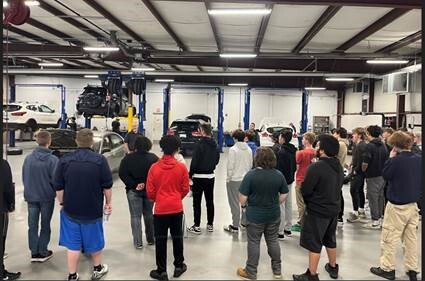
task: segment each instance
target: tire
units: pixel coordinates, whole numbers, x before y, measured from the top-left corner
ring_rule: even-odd
[[[8,154],[6,155],[21,155],[23,154],[23,150],[19,148],[9,148],[6,153]]]
[[[32,132],[36,132],[38,128],[38,124],[37,123],[34,119],[31,119],[27,121],[26,124],[27,127],[31,128]]]

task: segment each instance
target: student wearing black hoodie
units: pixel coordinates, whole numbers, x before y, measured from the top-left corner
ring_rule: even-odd
[[[193,154],[189,172],[189,176],[193,182],[192,190],[194,215],[194,225],[186,230],[197,235],[201,234],[200,224],[201,220],[201,208],[202,194],[204,193],[207,209],[207,232],[213,232],[214,212],[214,189],[215,177],[214,170],[219,162],[220,156],[217,144],[212,137],[212,129],[210,124],[206,123],[205,124],[201,124],[200,129],[202,137],[196,146]]]
[[[337,139],[330,135],[321,135],[318,137],[317,154],[319,161],[310,165],[306,173],[301,189],[306,208],[303,226],[301,230],[300,245],[309,251],[309,267],[305,273],[300,275],[293,275],[294,281],[306,281],[319,280],[317,271],[321,250],[325,245],[329,261],[325,267],[331,278],[335,279],[338,278],[338,266],[336,263],[336,235],[337,221],[341,206],[341,191],[344,177],[343,170],[336,156],[339,150],[339,144]]]
[[[146,238],[149,246],[154,244],[154,231],[152,207],[152,203],[148,198],[146,192],[146,184],[149,168],[160,159],[154,154],[149,152],[152,146],[152,142],[147,138],[143,136],[137,136],[134,147],[136,152],[126,155],[125,157],[121,162],[119,170],[119,176],[126,186],[126,191],[131,219],[131,226],[133,238],[133,244],[136,249],[142,249],[143,245],[142,236],[142,227],[141,220],[143,214]]]
[[[284,129],[280,132],[279,139],[279,143],[281,146],[278,154],[277,163],[277,169],[282,172],[285,177],[289,190],[288,197],[286,201],[281,205],[281,223],[278,236],[280,240],[284,240],[284,234],[291,237],[292,233],[291,231],[292,225],[292,197],[291,186],[295,179],[296,166],[296,154],[297,148],[292,144],[290,142],[293,136],[292,130],[288,129]]]

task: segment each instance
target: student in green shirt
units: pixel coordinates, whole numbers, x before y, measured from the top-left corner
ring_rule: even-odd
[[[246,206],[247,226],[247,235],[248,241],[247,248],[248,256],[245,268],[238,268],[237,273],[240,277],[248,279],[256,279],[260,252],[260,243],[263,233],[267,244],[268,252],[272,261],[272,269],[275,278],[281,278],[281,255],[278,234],[280,222],[280,205],[286,200],[289,190],[285,178],[281,172],[275,169],[277,160],[275,155],[271,148],[261,147],[257,150],[254,163],[256,167],[246,174],[241,184],[239,198],[242,206]]]

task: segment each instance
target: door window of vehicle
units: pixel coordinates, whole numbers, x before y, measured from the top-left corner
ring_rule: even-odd
[[[118,148],[124,144],[124,142],[121,138],[117,136],[112,134],[111,136],[110,134],[111,146],[112,144],[112,149],[114,149]]]
[[[41,105],[38,107],[40,112],[47,113],[53,113],[54,111],[48,107],[44,105]]]
[[[34,111],[38,111],[38,108],[34,105],[28,105],[26,108],[29,110]]]
[[[111,150],[112,148],[111,143],[109,137],[105,136],[103,139],[103,141],[102,150],[106,150],[104,149]]]
[[[94,143],[92,147],[92,149],[96,152],[100,153],[100,149],[101,143],[102,140],[98,137],[94,137]]]

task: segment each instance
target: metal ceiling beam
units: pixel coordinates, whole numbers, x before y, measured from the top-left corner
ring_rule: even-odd
[[[268,14],[263,16],[257,36],[256,42],[254,50],[255,53],[259,53],[261,48],[262,43],[264,39],[265,34],[267,29],[270,18],[272,13],[270,13]],[[273,11],[274,4],[269,4],[265,6],[267,7],[265,8],[269,9]]]
[[[357,34],[353,37],[335,49],[336,52],[343,52],[349,49],[370,36],[395,20],[406,13],[410,11],[410,9],[405,9],[397,8],[392,10],[382,17]]]
[[[208,15],[209,21],[211,26],[216,43],[218,51],[220,54],[222,51],[222,43],[220,38],[219,37],[217,27],[215,23],[215,19],[209,14]],[[205,1],[205,6],[207,10],[207,11],[211,9],[211,4],[207,1]]]
[[[292,51],[292,53],[298,53],[314,38],[317,34],[342,7],[340,6],[329,6],[316,22],[314,24]]]
[[[394,43],[387,46],[376,51],[376,53],[390,53],[396,50],[406,46],[415,42],[422,39],[422,32],[420,31],[417,32],[412,34]]]
[[[118,27],[124,32],[131,36],[134,39],[145,46],[149,48],[154,49],[153,46],[148,43],[139,35],[134,31],[131,29],[111,13],[98,3],[94,0],[83,0],[83,1],[111,22]]]
[[[73,38],[69,35],[65,33],[51,27],[32,18],[29,18],[26,23],[32,26],[51,34],[64,40],[72,44],[80,46],[84,45],[85,44],[81,41],[77,39]]]
[[[352,6],[375,7],[398,8],[418,9],[422,8],[422,0],[340,0],[336,1],[324,0],[211,0],[211,2],[238,3],[270,4],[309,5],[324,5],[328,6],[332,5],[341,6]],[[156,1],[189,2],[203,2],[206,0],[154,0]]]
[[[98,39],[105,38],[105,36],[91,29],[85,25],[71,17],[55,7],[47,3],[46,0],[39,0],[40,4],[40,7],[46,11],[65,21],[73,26],[90,35]]]
[[[31,39],[38,42],[43,43],[51,44],[52,45],[56,45],[56,43],[50,40],[46,39],[34,34],[23,30],[11,25],[5,25],[5,28],[9,30],[9,31],[20,35]]]

